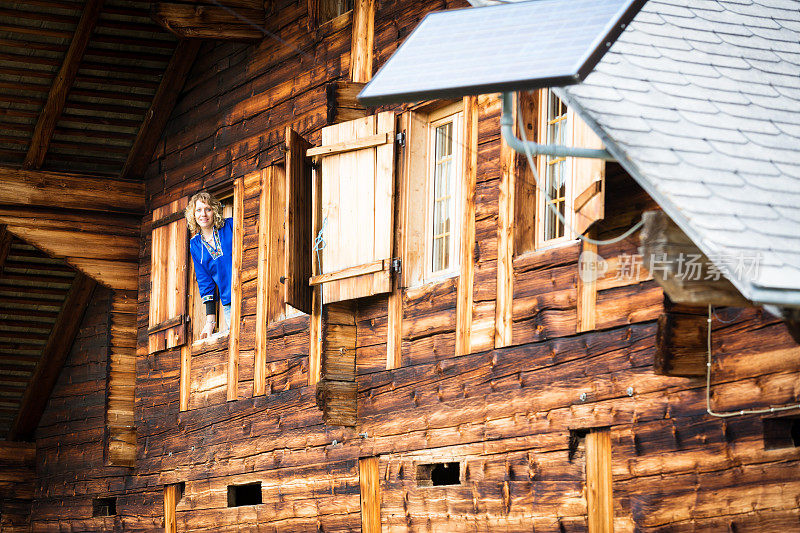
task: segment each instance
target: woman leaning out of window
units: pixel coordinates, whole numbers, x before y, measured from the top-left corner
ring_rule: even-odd
[[[200,295],[206,309],[206,321],[199,338],[207,338],[213,333],[217,322],[215,299],[215,292],[218,293],[225,321],[219,331],[227,331],[229,326],[231,297],[232,245],[233,226],[231,218],[224,218],[222,204],[212,195],[206,192],[200,192],[193,196],[186,207],[185,214],[192,237],[190,239],[190,251],[193,261]]]

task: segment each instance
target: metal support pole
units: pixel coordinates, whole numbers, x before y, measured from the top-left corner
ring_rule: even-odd
[[[560,145],[553,145],[541,144],[530,141],[524,141],[516,137],[513,128],[513,99],[511,93],[501,93],[502,102],[501,131],[502,137],[509,146],[517,152],[524,154],[529,151],[532,156],[541,155],[553,157],[574,157],[596,159],[602,159],[608,161],[617,161],[607,150],[572,147]]]

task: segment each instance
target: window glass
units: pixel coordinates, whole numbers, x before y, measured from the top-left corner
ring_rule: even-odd
[[[556,212],[566,217],[567,175],[567,162],[565,157],[549,157],[545,157],[545,188],[549,197],[545,199],[543,238],[545,241],[559,238],[565,236],[565,229]],[[568,126],[566,105],[549,90],[547,95],[546,138],[548,144],[567,145],[567,134]]]
[[[453,153],[453,122],[451,121],[440,125],[435,128],[435,141],[433,167],[433,221],[432,272],[447,270],[450,266],[451,222],[453,211],[454,196],[453,184],[455,183]]]

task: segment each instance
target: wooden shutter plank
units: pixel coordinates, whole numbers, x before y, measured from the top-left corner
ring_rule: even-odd
[[[268,169],[270,200],[270,213],[269,211],[271,233],[268,238],[270,243],[268,261],[269,273],[268,277],[269,283],[269,294],[267,314],[267,323],[281,319],[285,313],[284,284],[282,280],[285,276],[285,236],[284,225],[285,185],[286,181],[284,168],[279,166],[272,166]]]
[[[334,272],[324,274],[310,278],[309,282],[312,286],[330,282],[364,275],[390,269],[390,260],[384,259],[347,268]]]
[[[395,181],[394,179],[395,155],[394,144],[392,143],[376,147],[375,168],[375,194],[374,225],[375,229],[374,248],[374,257],[378,259],[387,258],[391,260],[393,256],[394,198]],[[396,120],[393,113],[382,113],[376,116],[376,130],[381,133],[385,132],[389,139],[394,139]],[[373,274],[373,280],[372,295],[391,291],[391,278],[388,272]]]
[[[174,215],[182,211],[189,202],[185,197],[153,210],[153,225],[151,249],[151,284],[149,322],[148,349],[150,353],[178,346],[186,342],[186,329],[184,317],[186,312],[187,253],[188,245],[187,224],[185,218],[175,219]],[[167,224],[161,224],[164,217],[172,220]]]
[[[308,314],[312,313],[312,290],[307,282],[312,273],[311,269],[312,255],[312,180],[310,163],[304,154],[311,144],[290,128],[286,129],[286,157],[285,161],[286,183],[286,210],[285,218],[286,230],[285,241],[286,245],[285,264],[285,301],[294,308]]]
[[[573,207],[575,214],[574,224],[576,233],[583,234],[597,221],[604,218],[605,161],[600,159],[574,158],[572,162],[574,200]],[[574,113],[573,128],[573,145],[578,147],[593,148],[603,148],[602,140],[588,127],[589,126]]]
[[[353,153],[355,161],[355,171],[352,181],[357,191],[357,198],[354,206],[356,213],[356,222],[361,232],[370,227],[372,238],[360,238],[359,234],[353,231],[348,231],[347,235],[352,239],[349,243],[355,253],[354,264],[363,264],[378,258],[375,254],[375,236],[379,234],[379,229],[376,214],[378,190],[376,168],[376,158],[372,150],[362,150]],[[356,132],[357,137],[368,136],[375,130],[376,116],[369,116],[366,124]],[[357,291],[359,280],[353,279],[350,283],[352,290]],[[343,197],[346,193],[343,189],[341,193]]]
[[[387,133],[378,133],[377,134],[360,136],[331,144],[323,144],[322,146],[309,148],[306,152],[306,156],[311,157],[336,155],[345,153],[383,145],[394,141]],[[350,124],[364,120],[369,120],[375,117],[369,116],[363,119],[359,119],[341,124]]]
[[[327,220],[324,233],[323,267],[318,276],[380,261],[391,261],[393,244],[394,148],[393,142],[374,147],[341,153],[323,158],[322,165],[322,204],[323,218]],[[347,300],[391,291],[391,278],[389,270],[383,269],[356,277],[341,278],[325,282],[322,289],[324,303]],[[392,112],[323,128],[323,144],[341,143],[381,134],[388,139],[394,139],[395,119]]]

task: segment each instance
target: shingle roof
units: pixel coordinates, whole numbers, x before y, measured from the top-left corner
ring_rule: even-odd
[[[755,303],[800,306],[800,0],[650,0],[583,83],[556,90],[604,139],[609,150],[707,256],[717,263],[743,295]],[[752,260],[757,253],[761,264],[752,279],[741,268],[741,259]]]

